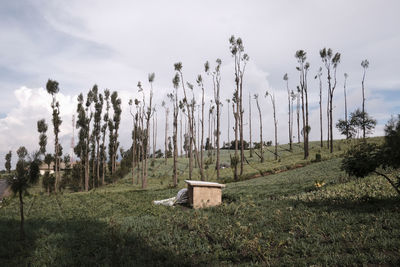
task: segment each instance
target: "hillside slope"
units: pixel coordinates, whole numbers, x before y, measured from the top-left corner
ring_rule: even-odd
[[[25,199],[27,240],[22,244],[16,239],[19,230],[18,203],[16,199],[7,199],[0,210],[0,261],[6,265],[116,265],[156,265],[240,264],[249,263],[279,265],[301,265],[400,264],[400,201],[391,187],[382,178],[371,176],[362,180],[349,180],[340,169],[340,159],[332,159],[301,168],[237,183],[229,183],[223,193],[223,206],[202,210],[194,210],[183,207],[167,207],[151,205],[152,200],[172,197],[179,189],[136,190],[123,183],[88,193],[60,194],[55,196],[33,195]],[[315,181],[325,182],[321,188],[315,187]]]

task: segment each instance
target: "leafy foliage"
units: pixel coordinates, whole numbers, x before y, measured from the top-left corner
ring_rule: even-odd
[[[365,177],[375,170],[379,165],[380,160],[379,157],[380,153],[378,145],[364,142],[361,142],[348,151],[345,156],[342,162],[342,169],[346,171],[350,175],[358,177]]]
[[[6,154],[5,158],[6,162],[5,163],[5,169],[8,171],[6,172],[10,172],[11,168],[11,167],[12,151],[10,151]]]
[[[365,177],[373,172],[377,173],[385,178],[400,195],[400,180],[398,176],[396,178],[398,182],[394,182],[391,178],[385,174],[376,170],[380,167],[382,167],[387,170],[391,168],[398,168],[400,165],[399,160],[400,162],[400,125],[399,118],[396,120],[392,118],[386,125],[385,130],[385,141],[383,145],[379,146],[372,143],[368,143],[364,140],[349,150],[346,154],[342,162],[342,169],[346,171],[349,175],[353,175],[357,177]]]

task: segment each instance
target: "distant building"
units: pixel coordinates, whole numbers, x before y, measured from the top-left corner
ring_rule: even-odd
[[[40,175],[44,175],[47,170],[50,174],[54,174],[55,170],[55,165],[53,161],[50,165],[50,166],[45,163],[42,163],[39,168],[40,172]],[[66,169],[66,166],[64,162],[61,162],[59,167],[61,171]],[[70,165],[71,168],[75,163],[76,162],[72,163]]]

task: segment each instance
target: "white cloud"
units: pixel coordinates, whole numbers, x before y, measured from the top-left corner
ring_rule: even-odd
[[[37,121],[43,118],[45,118],[49,128],[47,133],[48,139],[47,151],[52,152],[54,147],[53,142],[53,128],[51,122],[51,96],[42,88],[28,88],[24,86],[14,91],[14,95],[17,101],[17,107],[11,109],[4,118],[0,119],[0,154],[5,155],[9,150],[13,151],[13,161],[15,164],[16,156],[15,151],[21,146],[25,146],[29,152],[38,150],[38,142]],[[68,96],[61,93],[56,96],[60,103],[61,115],[63,122],[60,129],[60,139],[65,152],[69,152],[70,143],[66,140],[70,138],[72,131],[72,124],[71,119],[74,112],[75,101],[76,97]],[[0,159],[0,166],[4,168],[4,155]]]
[[[338,69],[338,87],[335,93],[335,122],[343,113],[342,97],[343,73],[348,72],[349,111],[360,105],[360,83],[362,75],[361,60],[367,58],[370,62],[367,77],[367,107],[370,114],[381,121],[375,134],[382,134],[383,125],[398,104],[383,97],[382,90],[399,90],[400,82],[396,65],[400,60],[400,54],[394,52],[400,45],[400,18],[397,13],[400,7],[400,2],[393,0],[382,2],[373,0],[357,1],[320,1],[310,0],[297,2],[289,1],[151,1],[144,2],[130,1],[28,1],[26,5],[0,5],[12,9],[0,18],[0,28],[5,41],[0,43],[0,79],[0,89],[3,94],[0,104],[0,168],[3,168],[4,153],[11,149],[15,151],[20,145],[26,145],[30,151],[37,146],[36,121],[44,116],[50,124],[50,96],[41,88],[49,78],[58,80],[61,89],[59,95],[63,120],[61,138],[65,151],[68,151],[71,131],[71,117],[76,108],[76,93],[85,93],[96,83],[103,89],[117,90],[122,98],[123,110],[121,129],[121,145],[126,149],[130,144],[131,120],[129,116],[128,100],[132,97],[138,97],[136,85],[140,79],[147,89],[146,79],[149,72],[156,72],[154,103],[160,108],[161,102],[172,89],[173,63],[183,61],[185,79],[194,84],[198,73],[202,74],[206,84],[206,110],[212,98],[212,89],[210,79],[204,75],[203,64],[208,59],[212,66],[216,58],[222,58],[222,74],[221,99],[231,98],[234,86],[233,64],[229,49],[228,37],[232,34],[242,37],[246,52],[251,56],[245,75],[244,93],[245,119],[247,120],[248,93],[259,93],[262,97],[266,90],[273,90],[276,95],[280,143],[287,143],[287,97],[282,75],[287,72],[292,90],[299,83],[294,54],[297,49],[307,50],[311,68],[309,77],[310,97],[310,106],[318,107],[318,83],[312,78],[321,64],[318,50],[326,46],[342,53],[342,60]],[[261,97],[266,141],[273,139],[272,110],[269,99]],[[311,139],[319,139],[319,109],[315,108],[309,113],[312,128]],[[257,110],[253,105],[253,139],[257,141],[258,131]],[[222,111],[222,128],[227,129],[226,101]],[[159,111],[159,130],[164,128],[164,113]],[[163,135],[159,132],[159,146],[163,144]],[[195,96],[200,97],[200,90],[195,86]],[[52,138],[47,149],[51,150]],[[324,94],[327,84],[324,80]]]

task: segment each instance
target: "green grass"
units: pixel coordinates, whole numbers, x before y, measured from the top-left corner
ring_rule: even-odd
[[[322,153],[324,161],[308,165],[304,167],[249,180],[227,184],[223,192],[223,204],[218,207],[201,210],[194,210],[179,206],[175,207],[153,206],[151,200],[168,198],[175,195],[179,189],[168,188],[170,174],[161,175],[166,171],[161,162],[156,162],[152,174],[159,173],[149,178],[149,190],[140,190],[138,185],[132,185],[130,175],[115,184],[86,193],[67,193],[49,196],[45,194],[35,193],[25,198],[26,229],[27,241],[18,241],[19,221],[18,199],[6,199],[0,211],[0,261],[3,266],[14,265],[50,266],[85,265],[214,265],[249,264],[290,266],[329,265],[400,265],[400,201],[395,192],[383,178],[371,176],[361,180],[348,178],[340,169],[339,150],[337,156],[329,159],[327,153]],[[301,160],[301,152],[292,156],[288,154],[285,160],[265,163],[273,168],[281,164],[297,164]],[[325,185],[319,189],[314,185],[315,181],[324,181]]]

